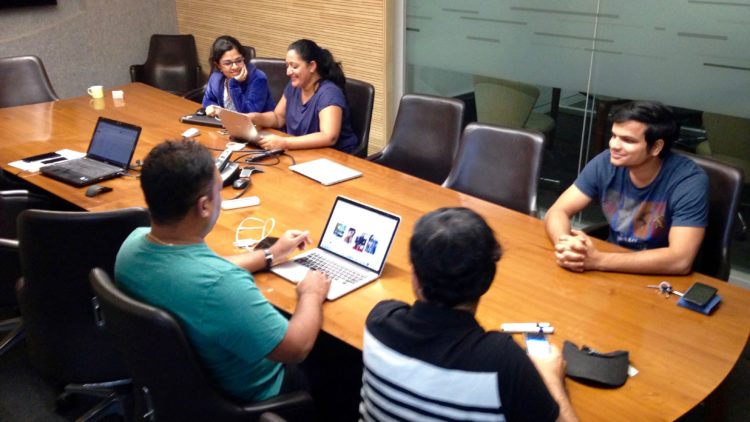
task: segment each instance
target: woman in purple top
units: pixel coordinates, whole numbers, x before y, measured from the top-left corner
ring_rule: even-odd
[[[243,113],[272,111],[275,106],[275,102],[271,95],[266,75],[250,63],[250,58],[244,56],[245,49],[238,40],[230,36],[224,35],[217,38],[212,45],[209,61],[212,71],[207,84],[202,104],[208,116],[215,116],[221,108]]]
[[[262,113],[248,113],[254,124],[264,127],[283,128],[292,137],[284,137],[270,134],[260,139],[260,145],[265,149],[296,149],[332,147],[345,152],[352,152],[359,142],[351,127],[349,109],[345,94],[345,77],[340,63],[335,62],[331,53],[310,40],[302,39],[291,44],[286,55],[287,75],[290,79],[279,102],[273,111]]]

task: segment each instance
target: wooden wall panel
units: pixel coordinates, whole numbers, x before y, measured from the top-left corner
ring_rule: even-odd
[[[209,2],[201,0],[176,0],[178,25],[180,33],[190,33],[195,36],[199,54],[203,61],[207,61],[210,45],[217,36],[225,34],[235,36],[244,44],[255,47],[258,57],[284,57],[289,44],[298,38],[309,38],[332,51],[336,60],[341,61],[347,76],[366,81],[374,85],[376,94],[370,138],[370,151],[377,151],[383,147],[388,136],[386,129],[387,55],[386,17],[388,4],[383,0],[359,0],[355,2],[344,0],[311,0],[303,2],[295,0],[245,0]]]

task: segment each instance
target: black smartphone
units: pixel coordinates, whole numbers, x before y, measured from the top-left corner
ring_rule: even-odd
[[[61,157],[59,153],[53,152],[48,152],[50,153],[45,153],[23,158],[22,161],[27,162],[33,162],[47,159]]]
[[[272,246],[278,239],[277,237],[268,236],[260,242],[254,247],[254,249],[261,250],[266,249]]]
[[[711,286],[699,282],[695,282],[685,293],[683,297],[684,300],[692,304],[696,305],[700,307],[704,307],[714,296],[717,292],[717,289]]]

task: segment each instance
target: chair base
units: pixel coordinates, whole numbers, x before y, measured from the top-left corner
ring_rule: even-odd
[[[25,330],[20,317],[8,319],[0,322],[0,331],[6,331],[10,330],[10,332],[3,337],[2,341],[0,341],[0,357],[9,350],[16,344],[25,338]]]
[[[77,422],[89,422],[98,421],[110,416],[115,415],[119,416],[124,420],[128,418],[123,403],[121,390],[124,388],[130,389],[132,381],[129,379],[98,383],[76,384],[69,384],[65,386],[64,391],[56,400],[56,409],[61,410],[72,405],[74,396],[79,395],[104,398],[92,408],[76,419]]]

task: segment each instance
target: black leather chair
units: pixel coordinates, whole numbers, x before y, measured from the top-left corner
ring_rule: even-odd
[[[544,135],[538,132],[480,123],[470,123],[465,129],[462,136],[460,151],[450,174],[445,182],[444,186],[481,198],[526,214],[536,215],[537,187],[543,153]]]
[[[457,99],[418,94],[406,94],[401,99],[392,135],[388,144],[381,152],[371,155],[367,159],[437,184],[443,183],[451,170],[452,164],[459,148],[462,126],[462,118],[465,106],[463,101]]]
[[[0,191],[0,307],[10,310],[17,310],[18,304],[16,299],[15,288],[16,281],[21,277],[21,272],[18,247],[16,221],[19,214],[26,209],[58,209],[62,204],[47,197],[24,190],[11,190],[9,191]],[[8,332],[0,341],[0,355],[2,355],[25,336],[21,317],[13,317],[0,322],[0,332]]]
[[[114,211],[100,212],[73,212],[34,210],[23,211],[18,218],[18,234],[22,275],[17,295],[26,332],[26,343],[31,364],[43,376],[56,384],[66,385],[61,399],[66,399],[72,394],[84,394],[105,397],[104,401],[85,415],[84,419],[111,412],[123,412],[114,388],[129,384],[130,376],[110,334],[100,329],[96,315],[98,311],[88,279],[88,273],[94,266],[113,272],[116,254],[125,238],[137,227],[150,225],[149,214],[144,208],[129,208]]]
[[[198,103],[202,103],[204,97],[206,85],[204,85],[186,92],[187,93],[182,94],[182,97],[187,99]],[[245,59],[250,60],[255,58],[256,53],[254,47],[248,46],[243,46],[245,52],[244,55]]]
[[[346,78],[346,95],[348,104],[350,111],[350,121],[352,128],[358,139],[359,143],[352,154],[359,157],[364,158],[367,156],[369,140],[369,133],[371,124],[375,93],[374,86],[366,82],[350,78]]]
[[[123,292],[114,285],[105,271],[97,268],[90,272],[90,282],[101,304],[107,329],[113,334],[133,377],[136,407],[136,420],[218,420],[223,421],[258,420],[261,414],[271,411],[290,420],[312,418],[312,399],[306,392],[296,392],[282,395],[260,402],[244,405],[238,404],[226,398],[213,386],[178,323],[168,312],[136,300]]]
[[[271,94],[275,101],[278,103],[289,80],[286,74],[286,63],[284,59],[268,58],[254,58],[251,62],[255,67],[261,70],[266,74],[268,81]]]
[[[709,219],[703,242],[693,265],[693,270],[723,280],[728,280],[730,271],[730,252],[733,236],[735,219],[741,198],[744,176],[742,170],[728,164],[709,158],[675,150],[674,152],[692,159],[697,164],[705,171],[709,178]]]
[[[0,57],[0,108],[17,106],[52,101],[59,99],[50,82],[42,61],[35,56]]]
[[[130,66],[131,82],[141,82],[161,89],[176,95],[181,95],[202,85],[203,77],[198,59],[194,37],[190,34],[184,35],[171,35],[155,34],[151,36],[147,61],[143,64]]]

